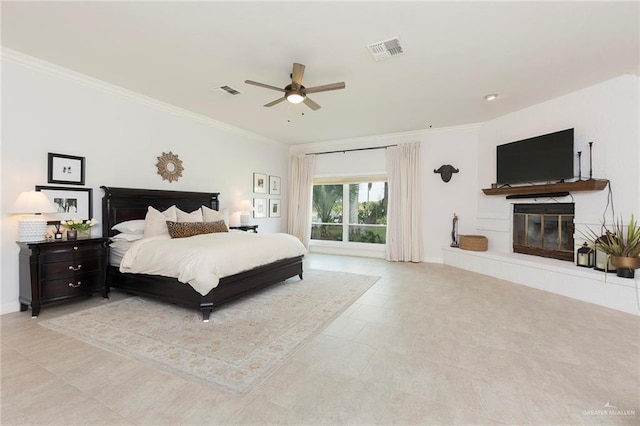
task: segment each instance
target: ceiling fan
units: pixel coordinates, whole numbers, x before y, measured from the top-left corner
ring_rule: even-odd
[[[271,107],[287,100],[293,104],[297,104],[302,102],[314,111],[320,109],[321,106],[306,96],[307,94],[343,89],[346,87],[345,82],[340,82],[307,88],[302,85],[302,81],[305,69],[305,65],[297,63],[293,63],[293,69],[291,75],[291,83],[285,87],[281,88],[274,86],[245,79],[245,83],[282,92],[284,92],[284,96],[264,105],[264,107]]]

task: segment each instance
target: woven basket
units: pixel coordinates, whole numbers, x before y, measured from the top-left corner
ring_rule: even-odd
[[[459,235],[459,248],[464,250],[479,251],[487,251],[488,247],[488,241],[487,237],[479,235]]]

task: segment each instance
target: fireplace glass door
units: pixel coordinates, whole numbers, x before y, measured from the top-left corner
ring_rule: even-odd
[[[513,248],[514,252],[558,259],[562,260],[573,261],[574,241],[573,237],[574,231],[574,203],[558,203],[554,204],[514,204],[513,227]]]

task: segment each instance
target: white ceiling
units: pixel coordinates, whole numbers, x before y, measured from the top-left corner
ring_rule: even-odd
[[[2,45],[110,83],[287,144],[308,143],[482,122],[622,74],[639,72],[639,2],[617,2],[251,2],[14,2],[2,1]],[[261,105],[281,97],[281,93],[243,83],[246,78],[283,88],[288,83],[293,61],[307,65],[303,83],[308,87],[345,80],[347,89],[310,95],[322,108],[318,111],[285,102],[268,109]],[[368,44],[398,36],[406,53],[376,63],[367,50]],[[242,92],[236,97],[216,89],[226,84]],[[482,96],[499,92],[499,99],[487,103]]]

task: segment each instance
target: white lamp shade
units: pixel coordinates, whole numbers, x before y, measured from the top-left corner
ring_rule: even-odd
[[[240,207],[240,224],[244,226],[244,225],[248,225],[250,220],[250,212],[254,210],[253,206],[250,200],[241,200]]]
[[[240,211],[250,212],[254,210],[253,206],[250,200],[246,199],[244,200],[242,200],[240,204]]]
[[[43,192],[33,191],[22,192],[12,207],[12,213],[34,214],[37,213],[52,213],[57,212],[57,208],[48,198]]]
[[[36,191],[28,191],[20,194],[13,206],[11,211],[14,213],[23,213],[27,215],[21,217],[18,222],[18,236],[17,240],[20,242],[35,242],[44,240],[47,227],[47,222],[43,217],[34,213],[52,213],[57,212],[57,208],[47,197],[44,193]]]

